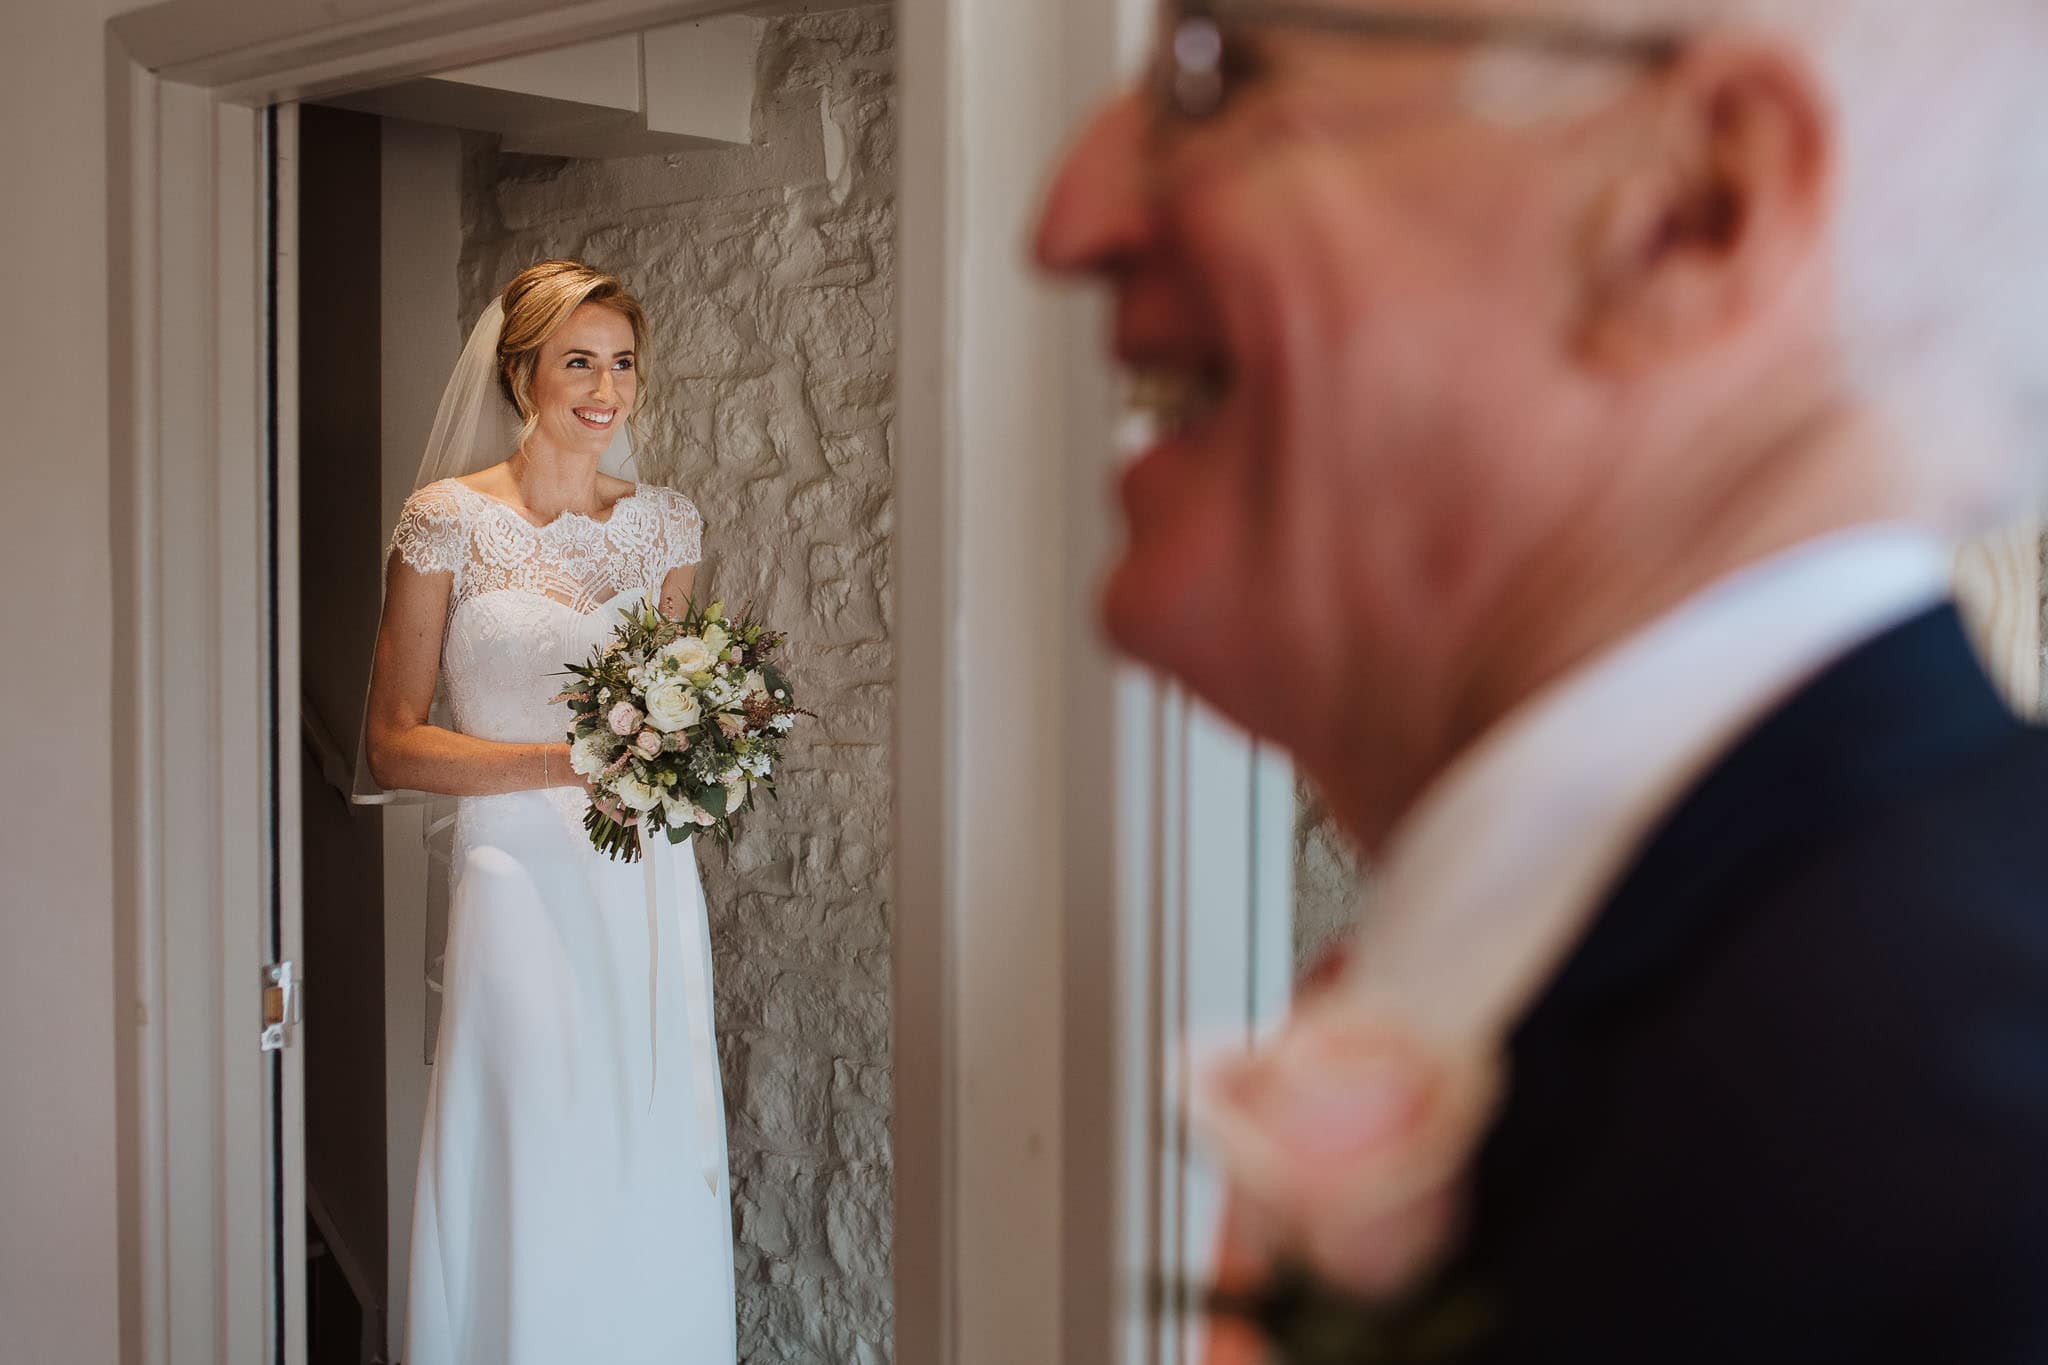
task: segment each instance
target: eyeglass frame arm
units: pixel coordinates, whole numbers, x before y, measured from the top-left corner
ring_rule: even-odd
[[[1221,26],[1273,26],[1306,28],[1393,41],[1449,45],[1502,44],[1531,48],[1565,56],[1629,60],[1660,66],[1674,62],[1683,50],[1684,37],[1674,32],[1619,32],[1564,20],[1521,16],[1471,16],[1343,9],[1288,0],[1179,0],[1169,8],[1174,24],[1205,20]]]

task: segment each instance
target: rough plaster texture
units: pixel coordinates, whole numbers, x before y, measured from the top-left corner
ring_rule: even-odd
[[[791,743],[781,801],[756,812],[731,851],[700,850],[711,916],[735,1203],[742,1360],[860,1365],[888,1360],[891,1340],[890,961],[891,591],[895,138],[892,24],[884,6],[774,20],[762,43],[755,145],[597,162],[499,156],[494,139],[473,135],[465,148],[462,296],[466,323],[516,270],[543,256],[576,255],[623,275],[647,307],[653,330],[643,380],[641,477],[686,490],[708,525],[701,590],[735,604],[751,599],[792,637],[788,655],[805,704],[819,714]]]

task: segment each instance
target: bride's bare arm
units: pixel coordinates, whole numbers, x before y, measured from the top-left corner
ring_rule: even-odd
[[[394,551],[388,567],[385,606],[377,640],[366,718],[368,759],[372,774],[385,789],[408,789],[457,796],[496,794],[557,786],[585,786],[571,768],[567,743],[505,743],[483,740],[431,725],[428,717],[437,681],[452,575],[415,571]]]
[[[671,618],[680,618],[688,607],[693,591],[698,566],[693,564],[671,569],[663,580],[659,605],[663,614]]]

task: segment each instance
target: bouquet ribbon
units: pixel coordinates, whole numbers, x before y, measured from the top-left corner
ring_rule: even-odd
[[[708,959],[698,934],[681,933],[686,1018],[692,1064],[692,1126],[702,1174],[709,1190],[716,1195],[720,1165],[718,1128],[719,1100],[713,1078],[717,1075],[718,1062],[712,1030],[712,994]],[[641,852],[647,921],[650,1049],[650,1108],[658,1082],[658,992],[660,876],[654,843],[646,838],[642,825],[633,827]]]

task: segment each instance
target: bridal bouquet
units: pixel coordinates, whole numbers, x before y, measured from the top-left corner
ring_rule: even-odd
[[[553,699],[570,707],[572,765],[598,792],[583,820],[594,847],[615,859],[637,861],[643,836],[662,834],[677,844],[702,831],[729,843],[734,818],[756,787],[771,792],[783,741],[801,712],[775,659],[786,636],[766,629],[747,612],[728,620],[719,602],[699,612],[694,605],[676,620],[651,607],[626,611],[611,643],[595,651],[588,664],[566,666],[579,682]]]

